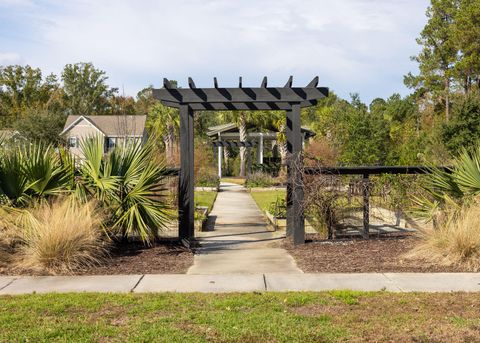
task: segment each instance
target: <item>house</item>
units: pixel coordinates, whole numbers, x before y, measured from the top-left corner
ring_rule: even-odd
[[[146,115],[103,115],[97,116],[69,115],[61,135],[66,139],[68,147],[73,154],[82,158],[80,147],[80,142],[86,138],[99,135],[104,138],[104,151],[107,152],[116,146],[126,141],[134,141],[139,143],[143,143],[147,140],[147,135],[145,127]]]

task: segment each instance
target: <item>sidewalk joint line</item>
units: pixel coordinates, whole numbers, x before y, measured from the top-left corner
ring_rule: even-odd
[[[15,281],[19,278],[14,278],[4,286],[0,288],[0,292],[1,291],[9,286]]]
[[[133,292],[143,279],[145,276],[145,274],[142,274],[141,276],[134,286],[130,291],[131,292]]]
[[[381,273],[383,276],[397,288],[398,288],[399,291],[404,293],[405,291],[398,285],[397,284],[397,283],[386,275],[386,273]]]
[[[263,275],[264,289],[266,291],[268,291],[267,287],[266,276],[265,274],[261,274]]]

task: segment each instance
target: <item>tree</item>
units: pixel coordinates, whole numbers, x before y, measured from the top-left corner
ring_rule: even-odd
[[[454,154],[458,154],[464,149],[470,150],[476,146],[480,136],[480,95],[478,91],[469,93],[462,101],[455,105],[453,109],[454,115],[453,120],[443,126],[441,134],[442,140],[449,151]]]
[[[468,93],[474,84],[480,89],[480,4],[480,0],[461,0],[454,25],[454,38],[459,50],[460,59],[455,67],[456,72],[459,79],[465,92]]]
[[[406,85],[412,88],[423,88],[433,94],[434,99],[438,99],[443,102],[445,109],[445,117],[448,122],[450,115],[450,92],[454,66],[457,61],[458,55],[458,49],[454,38],[453,31],[454,20],[458,9],[460,0],[432,0],[431,4],[428,8],[426,13],[428,21],[416,42],[423,47],[418,56],[411,57],[414,61],[418,62],[420,73],[418,76],[413,76],[410,72],[404,79]]]
[[[165,106],[159,102],[157,102],[150,108],[147,123],[147,125],[150,131],[162,138],[165,146],[166,160],[169,165],[173,164],[175,161],[175,152],[178,151],[177,142],[179,127],[179,114],[177,109],[172,108]]]
[[[339,101],[332,107],[330,118],[325,121],[324,132],[328,132],[330,139],[334,141],[334,146],[340,153],[340,162],[344,165],[381,165],[385,162],[390,145],[389,130],[388,122],[384,119],[382,114],[369,112],[366,105],[360,101],[358,94],[353,94],[350,103],[343,101]]]
[[[107,77],[105,72],[94,67],[92,63],[77,63],[75,64],[67,64],[62,73],[62,79],[64,87],[66,109],[68,114],[77,115],[91,115],[95,114],[99,115],[108,113],[111,108],[111,105],[108,100],[117,92],[117,88],[110,88],[106,83]]]
[[[24,116],[27,110],[32,109],[38,109],[47,110],[59,108],[61,102],[57,93],[61,92],[56,77],[52,74],[43,79],[41,70],[37,68],[33,68],[29,66],[10,65],[5,67],[0,67],[0,112],[3,116],[4,125],[11,126],[18,119]]]
[[[25,116],[15,122],[13,126],[20,134],[23,137],[28,138],[29,141],[39,141],[56,146],[60,144],[64,143],[64,139],[60,135],[61,132],[65,123],[65,116],[61,113],[37,109],[29,109],[25,114]]]

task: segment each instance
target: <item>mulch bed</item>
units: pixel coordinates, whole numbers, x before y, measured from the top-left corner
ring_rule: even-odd
[[[104,265],[86,270],[76,273],[79,275],[97,275],[101,274],[105,275],[122,274],[184,274],[193,263],[193,251],[183,246],[177,242],[166,242],[154,243],[151,247],[146,247],[142,244],[133,242],[125,244],[118,244],[112,249],[111,256]]]
[[[156,242],[151,247],[146,247],[139,242],[118,243],[113,246],[110,252],[110,257],[100,266],[93,267],[86,269],[77,271],[66,275],[104,275],[127,274],[178,274],[185,273],[193,263],[193,251],[183,246],[177,242],[169,241]],[[0,268],[0,275],[47,275],[23,270],[5,268]]]
[[[329,273],[354,273],[377,272],[465,272],[460,268],[435,265],[419,259],[414,260],[405,258],[404,255],[413,248],[416,238],[410,235],[406,235],[382,237],[371,237],[370,240],[352,239],[325,241],[314,235],[307,235],[307,241],[305,245],[293,247],[290,243],[285,242],[284,246],[296,261],[299,268],[308,273],[322,272]]]

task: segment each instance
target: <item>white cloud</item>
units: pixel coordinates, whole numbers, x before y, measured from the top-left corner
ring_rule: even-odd
[[[424,13],[428,0],[400,0],[394,1],[372,0],[341,0],[335,1],[301,0],[245,0],[240,2],[228,0],[179,0],[175,1],[79,0],[79,1],[36,3],[37,10],[29,14],[36,19],[38,42],[26,58],[29,63],[37,64],[58,72],[64,64],[80,61],[91,61],[107,71],[116,87],[124,84],[127,92],[133,94],[143,86],[153,83],[159,85],[162,76],[179,79],[181,84],[185,84],[187,75],[194,77],[199,85],[211,85],[211,77],[217,76],[222,83],[233,84],[241,74],[250,84],[258,84],[262,75],[271,77],[271,84],[284,82],[291,73],[296,77],[296,84],[303,84],[318,74],[325,84],[345,95],[356,90],[370,98],[375,94],[382,96],[403,89],[401,76],[413,68],[408,57],[416,52],[415,38],[425,22]]]
[[[4,53],[0,52],[0,65],[8,65],[23,64],[24,62],[23,58],[18,54],[14,53],[7,53],[9,52]]]

